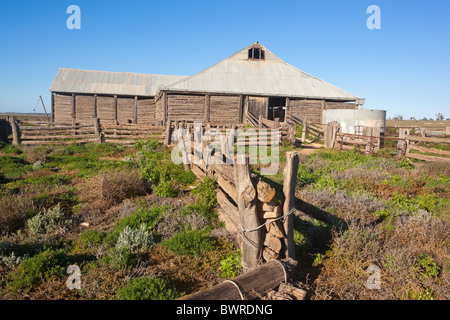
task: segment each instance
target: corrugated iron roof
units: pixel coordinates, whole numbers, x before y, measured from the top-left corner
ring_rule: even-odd
[[[341,89],[302,71],[285,62],[276,56],[265,47],[256,42],[248,46],[211,67],[191,76],[161,88],[165,90],[187,92],[202,92],[253,95],[291,97],[312,98],[351,101],[359,98]],[[248,60],[248,50],[256,44],[260,45],[265,51],[265,60]]]
[[[142,96],[155,96],[161,86],[170,84],[185,78],[185,76],[159,75],[116,72],[110,72],[70,69],[61,68],[55,78],[50,88],[50,92],[71,93],[106,94],[117,95]]]

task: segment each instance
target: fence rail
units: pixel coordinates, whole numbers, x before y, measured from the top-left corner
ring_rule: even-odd
[[[36,121],[19,121],[14,117],[8,117],[8,121],[11,128],[13,139],[13,144],[32,145],[43,145],[47,144],[66,145],[74,143],[115,143],[127,145],[135,144],[136,140],[149,139],[154,139],[163,142],[165,137],[165,127],[137,125],[120,125],[102,124],[98,118],[94,119],[92,124],[62,123],[56,123]],[[9,125],[2,122],[2,126]],[[6,130],[0,128],[2,132]]]

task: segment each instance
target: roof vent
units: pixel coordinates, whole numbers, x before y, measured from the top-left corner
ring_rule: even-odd
[[[259,44],[255,45],[251,48],[248,51],[248,59],[251,60],[265,60],[265,51]]]

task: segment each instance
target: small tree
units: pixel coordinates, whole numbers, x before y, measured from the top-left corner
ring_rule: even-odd
[[[446,119],[445,118],[443,114],[442,113],[438,113],[436,116],[436,120],[439,121]]]

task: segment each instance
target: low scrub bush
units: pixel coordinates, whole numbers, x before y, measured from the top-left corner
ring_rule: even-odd
[[[196,204],[205,207],[209,210],[213,208],[217,204],[216,193],[216,180],[206,177],[198,183],[198,186],[192,192],[196,199]]]
[[[146,249],[150,248],[154,243],[154,239],[152,234],[146,230],[146,226],[143,224],[137,229],[133,229],[127,226],[124,230],[120,232],[116,245],[117,250],[127,249],[131,252],[139,252]]]
[[[201,214],[196,212],[193,212],[187,215],[180,214],[179,212],[170,212],[164,216],[162,220],[158,224],[157,229],[157,233],[161,236],[162,240],[168,239],[172,237],[173,235],[183,231],[200,230],[205,229],[209,225],[209,221]]]
[[[167,198],[172,198],[178,196],[179,192],[180,191],[176,189],[172,180],[161,180],[163,181],[159,181],[158,185],[154,188],[154,191],[156,195]]]
[[[115,270],[126,270],[134,267],[137,263],[137,259],[135,255],[129,252],[128,248],[118,248],[114,247],[108,251],[107,255],[103,256],[101,260],[106,265]]]
[[[241,255],[239,249],[237,252],[233,252],[228,255],[225,259],[221,260],[220,264],[219,271],[221,271],[221,276],[224,278],[233,278],[237,276],[242,268],[241,264],[240,263],[241,259]]]
[[[34,256],[23,261],[15,271],[11,272],[8,276],[9,283],[8,284],[8,288],[14,292],[21,290],[28,292],[32,287],[46,280],[55,275],[61,277],[65,275],[65,272],[69,262],[68,258],[65,253],[61,250],[54,251],[50,250],[46,250]]]
[[[171,284],[169,280],[160,278],[156,278],[139,278],[130,280],[124,287],[118,289],[115,297],[119,300],[173,300],[178,298],[184,294],[178,292],[175,287]]]
[[[156,225],[164,215],[172,210],[171,206],[164,205],[162,206],[152,206],[148,208],[144,206],[137,209],[133,214],[118,221],[115,228],[110,232],[106,235],[104,241],[110,244],[114,244],[117,242],[119,235],[125,228],[136,229],[140,228],[142,225],[145,226],[146,230],[150,232]]]
[[[142,180],[138,173],[134,171],[120,170],[121,171],[103,172],[87,180],[81,188],[81,200],[89,203],[100,210],[104,210],[114,205],[121,203],[124,199],[144,195],[147,190],[147,185]]]
[[[165,246],[175,253],[181,255],[191,255],[198,256],[199,254],[213,249],[216,243],[209,237],[209,233],[204,230],[193,230],[191,231],[186,231],[176,234],[168,240],[162,242],[162,245]]]
[[[65,219],[65,215],[59,204],[56,207],[42,211],[37,215],[27,221],[27,225],[29,230],[32,234],[46,234],[51,232],[55,230],[58,226],[63,225],[70,223],[71,222]]]
[[[24,192],[20,191],[16,194],[11,194],[7,192],[0,191],[0,235],[11,232],[14,232],[22,228],[26,223],[27,219],[37,213],[37,209],[35,203],[31,197]]]

